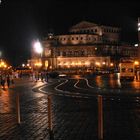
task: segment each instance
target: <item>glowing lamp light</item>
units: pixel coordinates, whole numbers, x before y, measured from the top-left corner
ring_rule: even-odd
[[[43,49],[41,43],[38,41],[34,43],[34,46],[35,52],[40,53],[44,52],[43,51]]]
[[[1,65],[4,65],[6,63],[2,62],[1,61]]]
[[[4,65],[5,69],[7,66],[8,65]]]
[[[138,31],[140,31],[140,27],[139,26]]]
[[[27,67],[31,66],[29,65],[31,64],[27,64]]]
[[[85,65],[90,65],[90,62],[88,60],[86,63],[85,61]]]
[[[22,67],[25,67],[25,64],[22,64]]]
[[[138,44],[133,45],[136,47],[138,47]]]
[[[42,65],[42,63],[40,62],[33,64],[38,67],[41,67]]]
[[[134,63],[135,65],[139,65],[139,61],[135,61]]]
[[[100,63],[98,62],[94,63],[97,65],[95,66],[100,66]]]
[[[114,66],[113,62],[112,64],[111,62],[110,66]]]

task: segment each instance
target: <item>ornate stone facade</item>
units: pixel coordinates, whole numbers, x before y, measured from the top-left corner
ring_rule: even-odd
[[[136,51],[138,51],[134,48],[122,46],[120,44],[120,33],[121,29],[116,27],[106,26],[84,21],[81,22],[71,27],[68,34],[54,36],[52,35],[42,41],[42,44],[44,49],[42,57],[43,68],[50,70],[66,70],[70,71],[75,70],[83,70],[85,71],[99,69],[107,69],[111,67],[118,67],[119,59],[123,56],[132,56],[132,54],[137,57]]]

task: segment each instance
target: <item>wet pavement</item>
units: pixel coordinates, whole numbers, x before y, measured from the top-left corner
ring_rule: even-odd
[[[19,80],[16,80],[14,85],[13,85],[8,89],[4,90],[0,88],[0,140],[49,140],[48,113],[48,105],[47,94],[51,94],[52,108],[52,112],[53,140],[98,140],[98,114],[97,97],[76,97],[60,96],[59,93],[57,97],[57,91],[53,90],[54,85],[57,86],[57,81],[51,81],[47,84],[40,81],[36,83],[31,81],[27,79],[23,79]],[[103,102],[104,126],[104,140],[136,140],[140,139],[140,98],[120,97],[119,96],[115,97],[108,96],[103,98]],[[16,111],[16,95],[19,94],[20,101],[21,121],[20,125],[17,124]],[[39,88],[45,84],[47,86],[43,89],[45,92],[39,90]]]

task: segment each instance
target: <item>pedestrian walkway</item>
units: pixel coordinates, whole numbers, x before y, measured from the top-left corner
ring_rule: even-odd
[[[0,93],[0,140],[49,140],[48,121],[47,97],[47,95],[42,93],[32,91],[32,87],[42,86],[42,82],[37,82],[37,83],[26,80],[28,79],[23,79],[21,80],[17,80],[12,88],[8,89],[5,90]],[[85,115],[84,111],[80,112],[79,107],[74,107],[78,105],[73,98],[57,97],[52,95],[51,99],[52,101],[52,115],[53,125],[54,139],[68,140],[73,139],[78,140],[83,139],[87,139],[87,137],[90,132],[86,132],[88,127],[92,127],[96,128],[93,122],[89,122],[86,124],[83,121],[87,119],[88,115],[89,114]],[[19,94],[20,100],[21,120],[21,124],[19,125],[17,124],[16,113],[16,94]],[[95,137],[97,133],[96,133],[91,137]],[[85,127],[82,127],[82,125],[85,125]],[[94,117],[94,113],[93,116],[92,121]],[[74,126],[77,125],[76,127]]]
[[[14,82],[16,83],[9,88],[6,86],[5,90],[1,89],[0,90],[0,140],[14,140],[39,139],[43,138],[47,139],[48,135],[48,131],[45,131],[45,133],[39,135],[38,133],[42,130],[37,127],[41,127],[40,126],[36,127],[35,126],[43,121],[45,123],[42,119],[44,118],[42,114],[41,116],[41,111],[39,114],[37,111],[37,114],[34,109],[36,105],[32,106],[31,107],[34,111],[29,113],[30,112],[26,112],[27,109],[30,110],[30,105],[30,101],[34,102],[35,101],[40,101],[43,97],[44,95],[32,92],[32,87],[35,86],[39,86],[43,84],[40,82],[34,83],[36,82],[32,82],[27,79],[18,79]],[[19,125],[17,125],[16,113],[16,94],[19,94],[20,98],[21,116],[21,124]],[[42,128],[42,129],[45,128],[46,129],[47,127],[48,126]],[[47,124],[48,123],[44,124],[47,125]]]
[[[31,88],[35,88],[45,85],[41,81],[33,82],[27,79],[18,79],[13,86],[9,89],[4,90],[0,89],[0,140],[48,140],[50,139],[48,123],[48,98],[47,94],[39,92],[39,91],[34,92]],[[55,95],[51,95],[51,113],[53,133],[53,140],[98,140],[98,109],[97,98],[83,98],[59,96],[55,93]],[[139,105],[137,103],[134,108],[134,102],[128,104],[124,101],[120,102],[106,99],[106,103],[104,100],[104,129],[105,127],[104,136],[104,140],[125,140],[123,139],[132,140],[139,140],[140,136],[139,120],[138,121],[139,116],[138,109]],[[17,94],[19,95],[20,106],[21,122],[19,126],[17,123],[16,102],[16,98]],[[47,91],[48,86],[46,89],[46,93]]]

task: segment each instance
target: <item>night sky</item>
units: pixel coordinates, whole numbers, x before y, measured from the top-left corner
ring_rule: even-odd
[[[49,31],[53,31],[55,35],[56,34],[62,34],[67,32],[70,27],[74,25],[83,20],[85,20],[101,24],[109,25],[113,25],[122,28],[122,41],[127,42],[133,43],[137,42],[137,19],[140,15],[140,6],[137,1],[133,0],[133,1],[116,1],[97,0],[99,1],[91,0],[69,0],[71,1],[65,0],[1,0],[2,2],[0,6],[0,49],[2,53],[3,58],[5,58],[13,65],[18,65],[30,58],[30,52],[32,41],[36,39],[41,39],[46,36]]]

